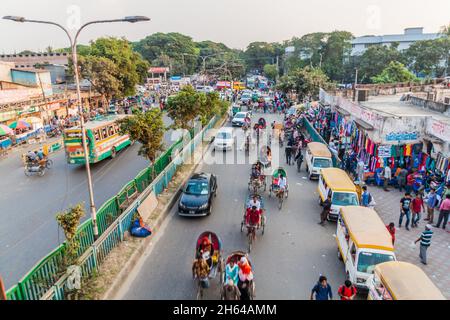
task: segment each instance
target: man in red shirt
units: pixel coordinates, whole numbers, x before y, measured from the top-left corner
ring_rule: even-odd
[[[338,289],[338,293],[341,298],[341,300],[353,300],[356,295],[357,291],[357,290],[350,280],[346,280],[344,285],[343,285]]]
[[[387,229],[391,235],[392,239],[392,243],[394,246],[395,240],[395,234],[396,230],[395,225],[392,221],[390,224],[386,226]]]
[[[424,213],[425,211],[425,209],[423,200],[420,194],[418,193],[414,199],[412,201],[412,223],[411,227],[413,228],[418,226],[417,224],[419,221],[421,216],[422,208]]]
[[[251,207],[253,208],[249,208],[247,209],[246,220],[246,224],[249,225],[255,225],[259,227],[260,223],[261,209],[258,210],[256,206]]]

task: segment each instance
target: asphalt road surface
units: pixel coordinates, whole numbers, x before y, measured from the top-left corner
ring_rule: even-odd
[[[284,159],[284,149],[279,153],[277,143],[272,142],[273,159],[280,159],[280,165],[286,168],[288,173],[289,197],[284,203],[281,212],[278,208],[276,199],[268,197],[268,191],[263,194],[268,219],[264,236],[258,231],[256,242],[249,256],[254,268],[256,299],[309,299],[312,288],[322,274],[327,276],[332,287],[335,300],[337,296],[337,289],[345,280],[344,265],[337,259],[337,247],[334,236],[336,227],[335,223],[329,223],[324,227],[318,225],[320,208],[318,204],[317,183],[307,180],[303,165],[302,173],[297,173],[296,166],[287,166]],[[211,172],[218,176],[218,195],[213,204],[213,212],[210,217],[195,219],[183,218],[176,214],[177,204],[153,240],[152,244],[115,298],[116,299],[196,299],[196,287],[191,274],[191,268],[194,257],[196,239],[205,230],[216,232],[222,239],[225,257],[233,251],[240,250],[246,251],[247,243],[245,233],[240,233],[240,223],[242,219],[245,199],[248,194],[247,184],[253,159],[241,164],[244,152],[240,150],[225,153],[219,152],[212,153],[209,149],[205,162],[198,167],[197,171]],[[205,293],[205,299],[220,299],[218,277],[211,280],[211,286]],[[280,121],[282,117],[273,115],[264,115],[269,124],[274,120]],[[256,121],[262,114],[254,114],[252,120]],[[237,134],[242,137],[242,130],[236,129]]]
[[[15,153],[0,163],[0,274],[4,280],[7,289],[19,281],[37,262],[63,242],[65,238],[55,219],[56,213],[80,202],[85,202],[87,210],[83,221],[89,218],[89,199],[84,166],[75,166],[67,164],[63,150],[51,155],[54,165],[43,177],[34,176],[26,178],[19,153]],[[91,166],[94,186],[95,203],[98,209],[107,200],[116,194],[127,183],[149,164],[143,157],[137,155],[139,145],[135,144],[117,154],[116,159],[107,159]],[[173,138],[170,132],[166,132],[165,137],[165,143],[170,145]],[[171,122],[169,118],[165,118],[166,125]]]

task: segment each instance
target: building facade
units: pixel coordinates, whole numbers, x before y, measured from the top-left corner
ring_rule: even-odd
[[[354,56],[362,55],[370,46],[382,45],[386,46],[390,46],[394,43],[399,43],[398,50],[405,50],[409,48],[414,42],[425,40],[433,40],[442,36],[438,33],[424,33],[422,27],[415,28],[406,28],[403,34],[399,34],[385,35],[377,36],[373,35],[357,37],[351,41],[352,46],[352,50],[351,55]]]

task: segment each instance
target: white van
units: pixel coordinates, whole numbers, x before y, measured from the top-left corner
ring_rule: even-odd
[[[224,151],[233,149],[235,137],[234,136],[233,129],[229,127],[224,127],[220,129],[219,130],[216,135],[214,141],[214,150],[222,150]]]
[[[321,170],[324,168],[329,168],[333,166],[332,161],[332,155],[328,148],[325,144],[317,142],[312,142],[308,144],[306,152],[306,168],[309,175],[309,179],[315,178],[320,176]]]
[[[391,236],[377,212],[370,208],[357,206],[349,206],[341,208],[339,220],[337,224],[336,237],[335,237],[338,248],[338,258],[344,262],[347,278],[357,287],[361,289],[368,289],[369,285],[368,280],[373,273],[376,266],[381,263],[392,261],[396,261],[396,257],[394,253],[394,249]]]

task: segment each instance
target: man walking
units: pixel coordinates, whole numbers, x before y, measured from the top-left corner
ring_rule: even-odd
[[[289,165],[291,165],[292,155],[292,145],[289,144],[289,141],[285,148],[286,162]]]
[[[357,178],[360,183],[361,184],[362,184],[364,175],[364,170],[365,164],[361,157],[357,164],[357,170],[356,168],[357,174]]]
[[[420,193],[418,193],[414,199],[412,201],[412,218],[411,227],[417,227],[418,222],[420,221],[422,209],[425,213],[425,208],[424,203],[422,197]]]
[[[426,254],[428,249],[431,244],[431,240],[433,233],[433,231],[431,231],[432,226],[428,223],[425,227],[425,231],[423,231],[419,239],[418,239],[414,242],[416,243],[420,241],[420,252],[419,256],[422,264],[427,265],[427,258]]]
[[[327,279],[325,276],[320,276],[318,283],[314,286],[311,292],[310,300],[314,300],[314,293],[315,295],[315,300],[332,300],[332,290],[330,285],[328,284]]]
[[[411,213],[412,201],[410,194],[411,193],[406,193],[404,197],[400,200],[400,209],[399,228],[403,227],[402,226],[403,217],[406,216],[406,230],[410,231],[409,226]]]
[[[399,187],[399,191],[402,192],[406,187],[406,183],[408,172],[403,166],[399,173],[397,177]]]
[[[297,171],[300,172],[301,170],[301,168],[303,160],[303,156],[301,146],[299,145],[296,157],[295,156],[295,160],[297,164]]]
[[[437,228],[439,228],[441,224],[442,221],[443,223],[443,228],[445,231],[448,222],[450,211],[450,194],[446,194],[446,198],[443,200],[439,209],[440,210],[439,219],[438,217],[437,225],[434,226]]]
[[[366,207],[370,207],[369,206],[372,201],[372,197],[367,188],[367,186],[363,186],[362,188],[363,192],[361,198],[361,200],[362,206]]]
[[[429,194],[428,195],[426,200],[427,208],[427,218],[423,219],[426,221],[429,221],[430,224],[433,223],[434,214],[434,210],[437,204],[437,195],[434,189],[431,189]]]
[[[384,191],[389,191],[388,189],[388,185],[390,181],[392,178],[392,172],[390,167],[388,166],[390,165],[386,165],[383,172],[384,181],[383,182]]]

